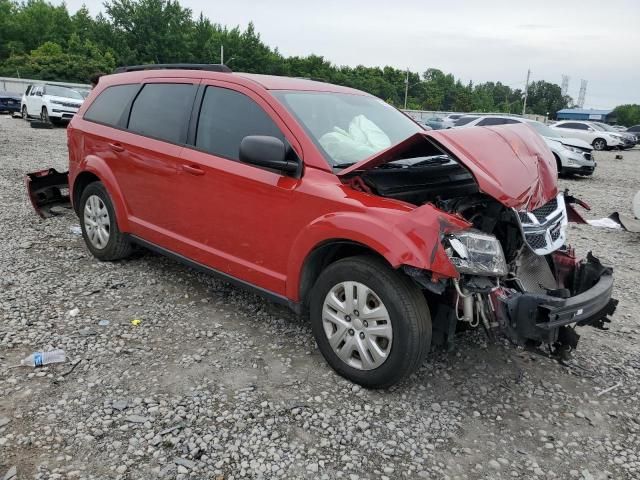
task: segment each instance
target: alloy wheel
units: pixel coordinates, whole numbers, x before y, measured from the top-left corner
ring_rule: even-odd
[[[387,359],[390,353],[393,339],[393,330],[391,320],[387,309],[377,294],[367,286],[358,282],[346,281],[338,284],[331,288],[324,300],[322,315],[323,326],[325,334],[333,351],[343,362],[352,367],[361,370],[370,370],[380,367]]]
[[[598,139],[594,141],[593,146],[595,150],[599,151],[604,150],[606,146],[606,142],[605,141],[601,139]]]
[[[93,247],[100,249],[104,249],[108,243],[110,235],[110,218],[106,206],[100,197],[96,195],[92,195],[86,200],[84,211],[84,224],[87,237]]]

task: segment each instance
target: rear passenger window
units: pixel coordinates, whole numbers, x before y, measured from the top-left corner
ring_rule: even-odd
[[[261,107],[246,95],[232,90],[216,87],[208,87],[204,96],[199,118],[196,137],[196,147],[212,154],[235,160],[239,160],[239,147],[243,138],[250,135],[274,136],[284,141],[284,135]]]
[[[196,86],[191,84],[168,84],[154,83],[145,85],[134,101],[129,119],[128,128],[132,132],[173,143],[181,143],[185,142],[188,124],[192,109]]]
[[[102,91],[89,107],[84,116],[85,120],[96,122],[111,126],[118,126],[122,115],[136,93],[139,90],[140,84],[128,84],[109,87]]]

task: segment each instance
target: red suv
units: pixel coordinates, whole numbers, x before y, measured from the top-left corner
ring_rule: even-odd
[[[580,261],[564,240],[568,220],[581,218],[572,205],[578,201],[558,191],[555,159],[540,137],[526,125],[426,131],[401,112],[377,98],[357,90],[303,79],[236,73],[221,65],[163,65],[122,68],[120,73],[103,77],[68,126],[69,172],[44,171],[28,175],[31,200],[41,212],[62,199],[67,179],[71,202],[78,215],[88,249],[100,260],[119,260],[132,253],[135,243],[178,259],[285,304],[300,313],[308,313],[317,345],[329,364],[343,377],[368,387],[388,387],[419,368],[432,344],[452,347],[457,325],[500,330],[518,344],[552,345],[561,356],[578,344],[574,326],[591,325],[603,328],[618,301],[612,299],[612,272],[591,255]]]

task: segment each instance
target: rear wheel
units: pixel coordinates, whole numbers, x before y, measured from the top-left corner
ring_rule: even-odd
[[[111,261],[125,258],[130,255],[133,249],[129,241],[119,230],[112,202],[103,184],[99,182],[94,182],[89,184],[81,194],[79,208],[79,214],[82,232],[87,247],[95,257],[102,261]]]
[[[607,146],[606,140],[605,140],[601,138],[597,138],[593,141],[592,146],[593,146],[595,150],[600,151],[604,150],[608,147]]]
[[[429,350],[431,339],[431,322],[427,303],[422,293],[414,283],[378,258],[367,256],[359,256],[340,260],[332,264],[322,272],[311,292],[310,315],[314,336],[321,352],[331,367],[342,376],[354,382],[369,388],[384,388],[393,385],[419,368]]]

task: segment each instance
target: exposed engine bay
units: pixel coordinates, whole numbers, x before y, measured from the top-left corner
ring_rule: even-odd
[[[517,344],[536,347],[547,345],[562,359],[576,346],[579,336],[575,331],[575,326],[590,325],[604,330],[618,302],[611,298],[613,286],[612,271],[590,253],[582,260],[576,258],[574,250],[566,244],[566,231],[569,219],[576,211],[566,202],[579,203],[562,192],[543,205],[531,210],[511,208],[482,192],[471,171],[451,155],[437,147],[422,145],[402,153],[399,159],[388,161],[368,170],[355,172],[344,180],[354,188],[417,205],[429,203],[443,211],[463,218],[472,225],[471,229],[443,235],[441,240],[447,254],[461,276],[456,279],[440,279],[437,286],[420,279],[419,274],[411,269],[404,270],[424,287],[432,311],[433,325],[433,342],[453,347],[453,335],[460,322],[471,327],[483,327],[489,335],[498,328]]]

